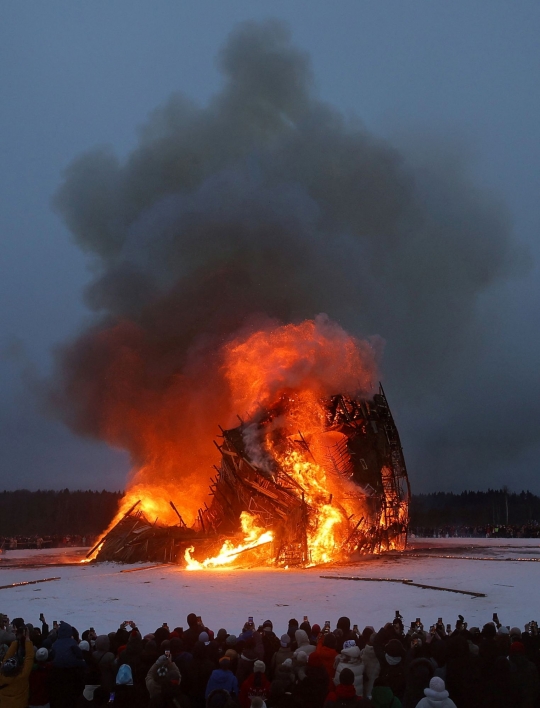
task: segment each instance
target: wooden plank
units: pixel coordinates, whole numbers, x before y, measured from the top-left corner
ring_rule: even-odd
[[[56,581],[61,579],[61,577],[52,577],[48,578],[30,581],[26,581],[18,582],[6,585],[0,586],[0,590],[30,585],[47,582]]]
[[[409,586],[418,587],[424,589],[428,589],[455,593],[468,595],[474,597],[486,597],[486,594],[477,592],[437,586],[428,585],[423,583],[417,583],[410,579],[382,578],[369,578],[353,576],[319,576],[324,579],[360,581],[371,582],[389,582],[400,583]]]

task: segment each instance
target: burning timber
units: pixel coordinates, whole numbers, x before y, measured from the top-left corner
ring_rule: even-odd
[[[200,567],[206,567],[193,558],[211,558],[227,547],[225,563],[244,561],[248,565],[306,566],[389,550],[400,550],[406,547],[410,488],[398,432],[382,386],[370,400],[336,395],[319,403],[325,419],[319,431],[309,433],[292,429],[287,412],[294,403],[294,393],[284,393],[274,405],[232,429],[222,430],[217,447],[222,458],[210,485],[211,502],[199,510],[194,524],[188,527],[171,501],[178,518],[177,526],[165,526],[145,517],[138,501],[87,555],[99,561],[183,563],[184,559]],[[240,533],[246,519],[261,533],[254,543]],[[315,486],[309,473],[317,470],[318,480]]]

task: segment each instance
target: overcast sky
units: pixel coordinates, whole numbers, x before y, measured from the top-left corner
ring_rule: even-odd
[[[540,58],[540,4],[535,0],[512,3],[495,0],[442,2],[342,0],[338,3],[303,1],[150,2],[126,1],[81,3],[28,1],[23,3],[3,3],[0,9],[0,199],[0,488],[123,488],[129,464],[125,453],[76,436],[56,420],[42,416],[36,405],[35,381],[49,373],[53,349],[76,335],[91,321],[81,296],[92,275],[87,259],[50,205],[67,165],[79,154],[98,145],[110,145],[121,158],[135,147],[139,129],[151,112],[177,90],[203,106],[221,88],[223,79],[216,67],[216,55],[238,22],[276,17],[289,23],[294,44],[310,53],[317,94],[346,115],[356,115],[370,131],[407,151],[428,150],[431,141],[466,158],[473,181],[510,210],[512,241],[521,257],[513,275],[487,288],[475,302],[477,320],[488,341],[480,353],[464,347],[450,384],[414,397],[404,393],[403,376],[388,373],[384,383],[399,426],[414,491],[480,489],[508,484],[513,490],[528,488],[540,494],[539,270]]]

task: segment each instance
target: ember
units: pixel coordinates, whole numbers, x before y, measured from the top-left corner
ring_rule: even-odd
[[[189,570],[216,568],[239,562],[250,565],[309,566],[345,559],[356,553],[370,553],[405,548],[407,534],[409,487],[399,436],[382,387],[373,395],[368,395],[375,370],[371,346],[352,337],[325,318],[294,325],[281,326],[232,341],[223,348],[223,371],[230,388],[232,405],[239,411],[248,411],[238,426],[223,430],[216,445],[222,459],[210,484],[211,504],[204,503],[187,525],[172,501],[167,501],[168,487],[132,487],[112,528],[89,555],[99,560],[184,562]],[[179,489],[173,493],[187,507]]]

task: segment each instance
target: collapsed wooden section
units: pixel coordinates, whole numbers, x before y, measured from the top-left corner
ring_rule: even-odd
[[[304,566],[313,563],[308,542],[309,528],[318,511],[300,484],[278,465],[270,471],[254,461],[246,446],[246,430],[262,423],[242,422],[236,428],[221,431],[220,443],[216,443],[221,455],[221,462],[210,484],[211,504],[199,509],[195,523],[189,529],[180,516],[178,525],[170,527],[151,523],[135,505],[113,529],[99,542],[97,560],[138,561],[182,562],[187,547],[196,546],[196,558],[203,559],[218,552],[224,540],[237,538],[239,531],[239,520],[242,512],[249,512],[259,527],[272,531],[274,538],[269,556],[277,566]],[[352,514],[348,520],[349,527],[340,549],[341,557],[400,549],[406,547],[410,488],[398,433],[382,387],[372,400],[352,399],[338,394],[324,403],[327,419],[324,438],[315,451],[311,449],[301,431],[287,439],[287,446],[296,447],[323,467],[327,474],[349,485],[361,502],[362,513]]]

